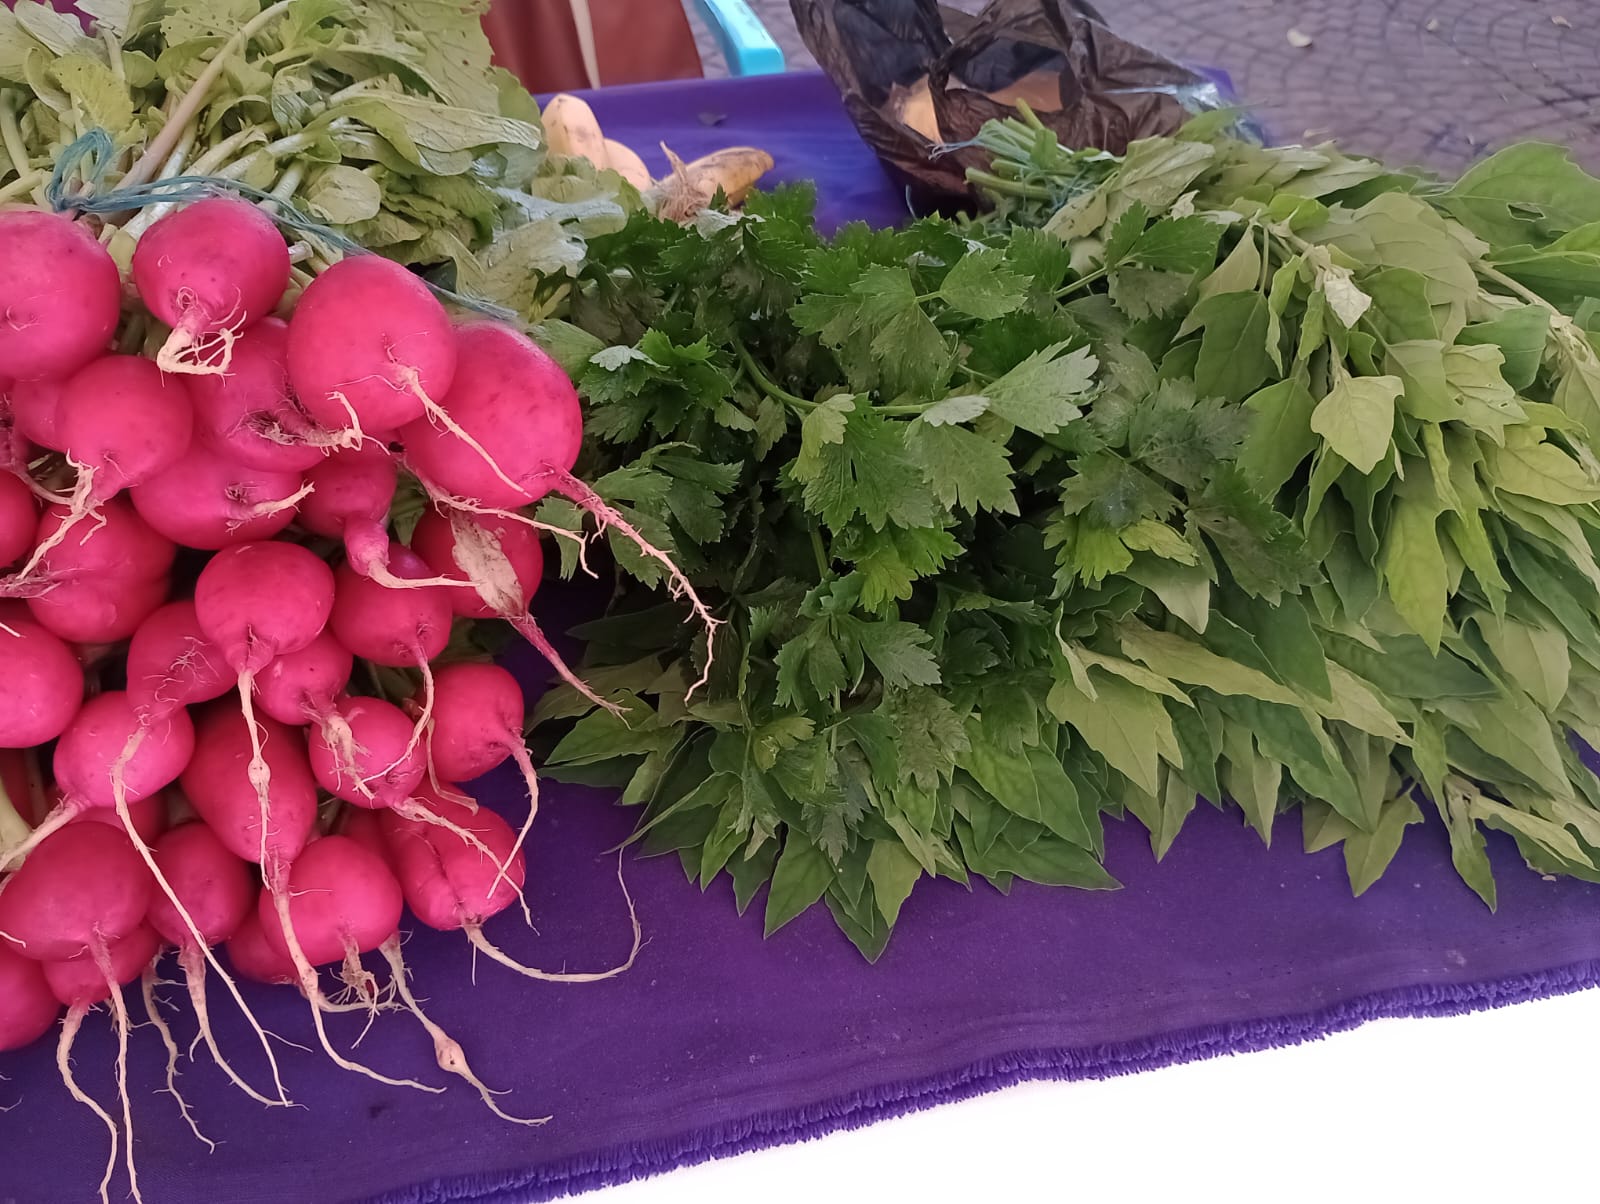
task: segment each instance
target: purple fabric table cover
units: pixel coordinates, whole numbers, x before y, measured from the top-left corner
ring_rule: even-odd
[[[1232,815],[1201,808],[1159,868],[1137,824],[1110,824],[1107,861],[1126,889],[1092,894],[1018,884],[1008,899],[984,885],[925,884],[913,894],[882,962],[869,968],[819,908],[764,942],[759,904],[740,919],[725,879],[701,896],[670,857],[626,865],[649,942],[630,974],[592,986],[531,983],[479,958],[458,937],[420,929],[405,947],[429,1011],[458,1037],[510,1110],[554,1119],[536,1130],[496,1122],[472,1092],[432,1069],[431,1045],[407,1015],[385,1015],[355,1052],[378,1069],[453,1085],[441,1096],[387,1087],[337,1070],[319,1056],[280,1046],[285,1080],[302,1108],[265,1110],[232,1089],[203,1056],[184,1066],[181,1084],[218,1149],[209,1155],[188,1133],[161,1085],[162,1050],[148,1027],[134,1033],[130,1072],[142,1183],[148,1204],[538,1201],[723,1155],[856,1125],[1029,1078],[1102,1076],[1307,1039],[1378,1016],[1436,1014],[1494,1006],[1600,981],[1600,891],[1569,881],[1546,881],[1521,867],[1508,840],[1489,836],[1502,894],[1493,916],[1452,875],[1445,838],[1435,825],[1412,829],[1391,871],[1359,901],[1351,898],[1338,851],[1302,855],[1297,821],[1285,820],[1269,850]],[[744,140],[771,148],[784,176],[818,179],[827,216],[895,220],[902,207],[820,76],[626,89],[594,99],[602,123],[630,142],[662,137],[684,155]],[[548,785],[531,853],[528,895],[539,933],[506,914],[488,932],[521,959],[552,968],[602,969],[625,955],[630,935],[609,849],[629,832],[633,816],[601,791]],[[1,1057],[0,1174],[0,1203],[45,1204],[90,1199],[105,1156],[105,1130],[65,1094],[47,1047]],[[114,1045],[103,1013],[89,1022],[74,1059],[80,1083],[111,1107]],[[265,1024],[296,1042],[312,1040],[303,1002],[283,988],[248,991]],[[240,1069],[260,1085],[265,1062],[215,983],[211,999],[219,1035]],[[516,775],[497,771],[481,797],[514,817],[522,804]],[[346,1049],[361,1025],[341,1016],[332,1031]],[[530,684],[544,676],[530,655],[515,660]],[[174,1015],[180,1044],[187,1045],[193,1021]],[[701,113],[726,114],[721,126],[703,125]]]

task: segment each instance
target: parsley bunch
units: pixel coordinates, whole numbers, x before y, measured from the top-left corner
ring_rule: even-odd
[[[706,652],[627,545],[615,546],[623,573],[607,616],[586,626],[591,676],[625,711],[620,719],[559,690],[539,710],[556,735],[549,772],[622,787],[648,852],[675,851],[702,885],[729,871],[742,909],[766,882],[769,932],[820,900],[869,959],[882,952],[903,902],[922,876],[1115,887],[1101,863],[1104,817],[1137,816],[1163,855],[1200,798],[1233,807],[1267,840],[1281,810],[1300,808],[1308,850],[1340,842],[1358,894],[1379,876],[1425,804],[1442,814],[1462,878],[1493,906],[1482,827],[1508,831],[1537,870],[1600,878],[1600,789],[1568,738],[1600,739],[1600,462],[1600,358],[1596,351],[1600,186],[1551,147],[1514,148],[1447,188],[1321,147],[1267,149],[1227,136],[1213,114],[1173,138],[1136,143],[1121,161],[1063,154],[1023,121],[987,131],[1002,155],[989,181],[1045,196],[1058,166],[1065,204],[1004,204],[988,219],[816,234],[803,188],[752,199],[744,215],[708,213],[687,229],[636,214],[621,232],[595,239],[567,318],[545,334],[576,369],[591,407],[588,475],[654,539],[668,543],[727,619],[706,692],[688,696]],[[561,502],[541,517],[575,524]]]

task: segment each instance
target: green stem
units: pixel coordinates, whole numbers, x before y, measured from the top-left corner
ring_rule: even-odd
[[[0,136],[8,156],[20,177],[28,173],[30,162],[15,111],[9,94],[0,101]],[[48,199],[42,183],[33,188],[33,198],[41,206],[47,206]]]
[[[14,180],[0,189],[0,203],[10,202],[17,197],[30,194],[35,188],[43,184],[45,180],[43,173],[38,171],[30,171]]]
[[[1111,268],[1107,265],[1090,272],[1057,290],[1055,295],[1059,300],[1107,276]]]
[[[109,31],[101,31],[101,37],[107,51],[109,63],[115,77],[119,82],[126,83],[126,78],[122,54],[122,46],[119,40]]]
[[[813,525],[810,529],[810,538],[819,573],[820,579],[825,580],[831,575],[831,559],[828,555],[818,528]]]
[[[742,342],[735,340],[734,346],[739,359],[746,372],[750,375],[757,387],[774,399],[807,413],[815,407],[815,403],[800,397],[784,389],[773,381]]]
[[[32,828],[16,809],[9,797],[2,778],[0,778],[0,850],[8,850],[25,841],[32,832]]]
[[[279,0],[242,27],[215,55],[175,109],[170,118],[119,184],[126,187],[144,183],[171,152],[185,128],[200,112],[212,87],[220,78],[229,59],[245,48],[254,36],[289,10],[293,0]]]
[[[1552,313],[1561,314],[1560,310],[1550,302],[1499,270],[1485,263],[1480,262],[1473,265],[1480,275],[1527,301]]]
[[[1044,186],[1027,184],[1006,179],[993,173],[970,167],[966,173],[967,180],[998,193],[1029,199],[1048,201],[1053,200],[1055,195],[1052,190]]]

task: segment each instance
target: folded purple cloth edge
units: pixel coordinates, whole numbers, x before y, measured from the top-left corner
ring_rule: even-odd
[[[606,1188],[719,1159],[805,1141],[988,1094],[1025,1082],[1105,1079],[1220,1057],[1301,1045],[1381,1019],[1449,1017],[1565,995],[1600,986],[1600,960],[1589,960],[1543,971],[1443,986],[1420,985],[1377,991],[1322,1008],[1223,1026],[1202,1026],[1139,1041],[1076,1049],[1059,1047],[1021,1051],[969,1063],[959,1069],[846,1094],[803,1107],[778,1111],[691,1132],[669,1142],[631,1143],[510,1178],[453,1177],[370,1198],[366,1204],[534,1204]]]

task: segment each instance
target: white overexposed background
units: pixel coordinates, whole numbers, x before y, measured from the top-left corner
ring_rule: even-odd
[[[1600,1141],[1595,1084],[1600,1083],[1600,990],[1457,1017],[1382,1021],[1300,1046],[1204,1061],[1102,1081],[1029,1084],[820,1139],[713,1162],[587,1196],[611,1204],[899,1204],[903,1201],[1031,1204],[1035,1201],[1271,1201],[1286,1204],[1408,1204],[1600,1200],[1600,1176],[1590,1158]]]

